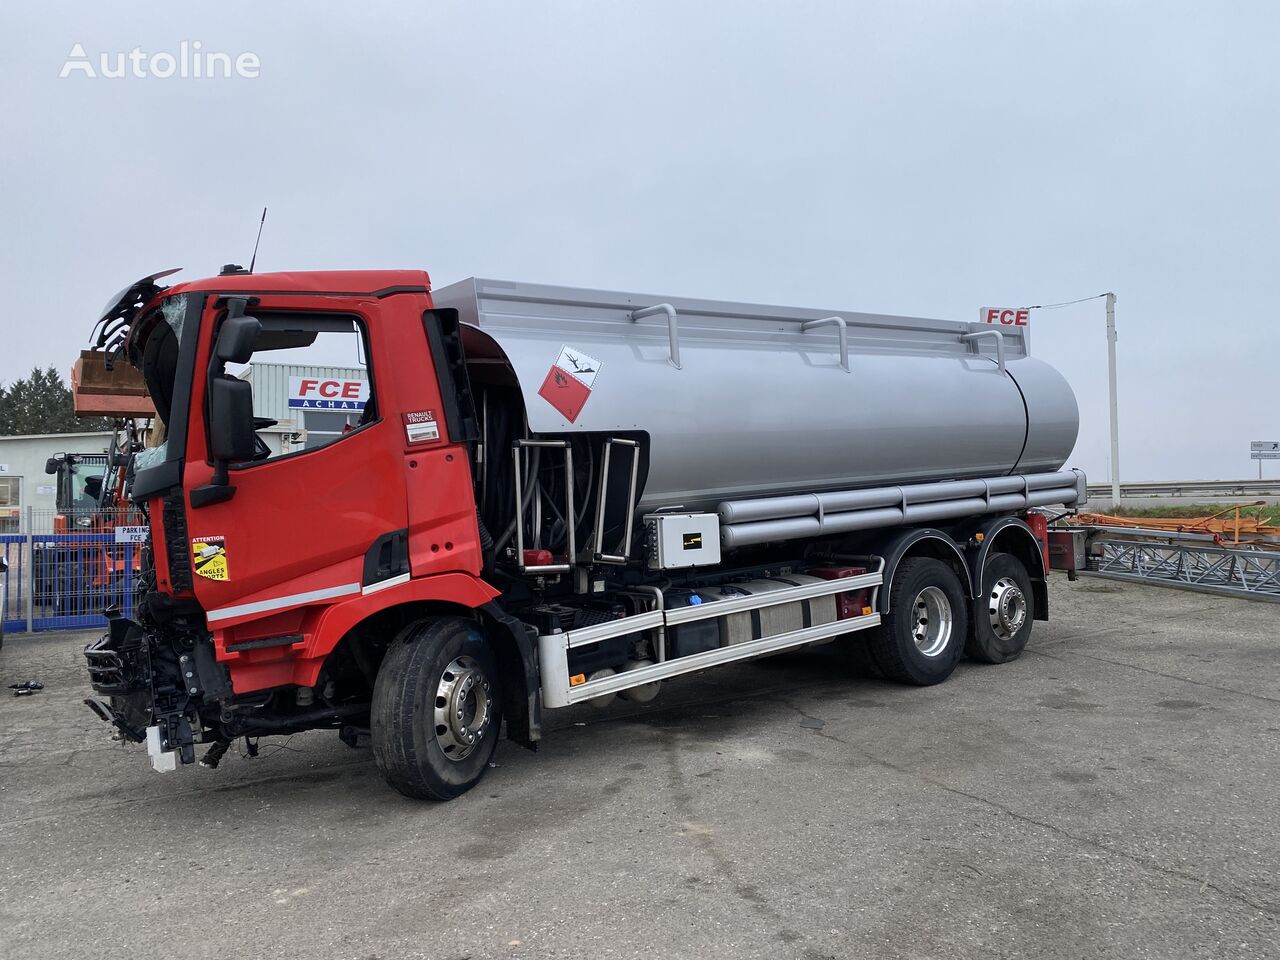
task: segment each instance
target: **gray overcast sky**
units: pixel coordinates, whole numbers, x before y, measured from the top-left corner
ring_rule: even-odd
[[[107,297],[139,276],[180,264],[190,279],[248,259],[261,206],[271,207],[258,269],[426,267],[438,285],[471,275],[974,320],[979,306],[1062,301],[1114,289],[1119,297],[1122,468],[1128,479],[1256,476],[1247,441],[1280,438],[1280,336],[1275,316],[1280,284],[1280,5],[1260,3],[557,2],[553,0],[455,0],[423,3],[129,2],[6,3],[0,13],[0,212],[4,309],[0,381],[8,382],[40,363],[67,369]],[[1105,344],[1102,301],[1034,315],[1033,351],[1066,373],[1081,401],[1082,434],[1072,461],[1100,481],[1108,475]],[[262,64],[258,79],[57,79],[74,43],[97,53],[177,51],[180,40],[199,40],[205,51],[254,52]]]

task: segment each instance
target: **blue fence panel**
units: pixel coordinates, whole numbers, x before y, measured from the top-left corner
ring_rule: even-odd
[[[8,562],[8,572],[0,574],[0,622],[5,632],[25,631],[27,626],[26,594],[24,588],[28,567],[27,560],[29,553],[27,536],[16,534],[0,534],[0,555]]]
[[[134,543],[117,543],[112,533],[70,533],[66,534],[36,534],[31,536],[29,565],[31,580],[32,612],[31,621],[33,630],[76,629],[105,626],[104,610],[112,606],[118,607],[127,618],[133,615],[134,586],[139,558],[138,545]]]

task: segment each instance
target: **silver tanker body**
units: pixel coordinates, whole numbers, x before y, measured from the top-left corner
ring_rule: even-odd
[[[437,308],[456,308],[467,329],[468,358],[490,357],[510,364],[518,380],[530,429],[541,435],[642,432],[649,438],[649,466],[639,506],[643,510],[679,504],[693,510],[751,497],[1057,471],[1077,441],[1078,410],[1071,388],[1054,368],[1029,356],[1027,328],[997,329],[974,323],[719,302],[471,279],[432,292]],[[557,370],[574,378],[557,386]]]

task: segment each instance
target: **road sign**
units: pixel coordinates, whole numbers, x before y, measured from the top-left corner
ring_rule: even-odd
[[[1251,453],[1251,459],[1259,460],[1274,459],[1280,460],[1280,441],[1254,441],[1250,443]]]
[[[1002,326],[1027,327],[1029,323],[1029,308],[983,307],[980,310],[980,322],[993,325]]]

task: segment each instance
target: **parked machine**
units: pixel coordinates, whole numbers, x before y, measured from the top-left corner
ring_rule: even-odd
[[[54,478],[56,499],[53,532],[60,534],[109,529],[110,525],[126,522],[133,508],[125,493],[128,472],[134,455],[145,448],[144,438],[148,428],[131,419],[121,418],[114,422],[112,440],[106,453],[58,453],[46,460],[45,473]]]
[[[55,479],[56,503],[51,536],[40,535],[32,547],[33,600],[37,608],[48,615],[77,617],[97,614],[104,606],[124,603],[124,593],[141,567],[138,551],[121,549],[115,541],[114,530],[139,524],[141,516],[124,495],[127,472],[134,454],[142,449],[145,428],[133,419],[121,418],[116,420],[112,441],[106,453],[59,453],[47,460],[45,471]]]
[[[55,533],[73,532],[77,527],[88,528],[93,525],[93,515],[101,508],[103,492],[109,478],[109,456],[104,453],[93,454],[64,452],[49,458],[44,471],[55,479],[56,510],[53,529]]]
[[[532,748],[540,738],[543,710],[624,699],[651,701],[665,680],[728,663],[841,638],[890,677],[914,685],[945,681],[963,654],[994,664],[1016,658],[1048,608],[1045,526],[1033,507],[1083,503],[1085,476],[1062,467],[1078,435],[1077,403],[1062,376],[1029,354],[1027,329],[994,330],[980,324],[707,301],[472,279],[433,291],[423,271],[250,274],[231,266],[218,277],[164,288],[156,274],[127,289],[101,319],[98,348],[142,371],[166,440],[136,457],[129,495],[151,526],[136,620],[111,615],[107,635],[86,649],[97,713],[128,739],[145,743],[157,770],[195,761],[199,743],[214,766],[234,739],[332,727],[349,743],[366,734],[385,779],[406,795],[447,800],[471,788],[486,770],[504,720],[508,737]],[[351,419],[329,442],[275,457],[258,436],[252,384],[233,371],[274,351],[302,351],[341,331],[357,337],[369,382],[326,397]],[[324,398],[323,379],[299,389]]]

